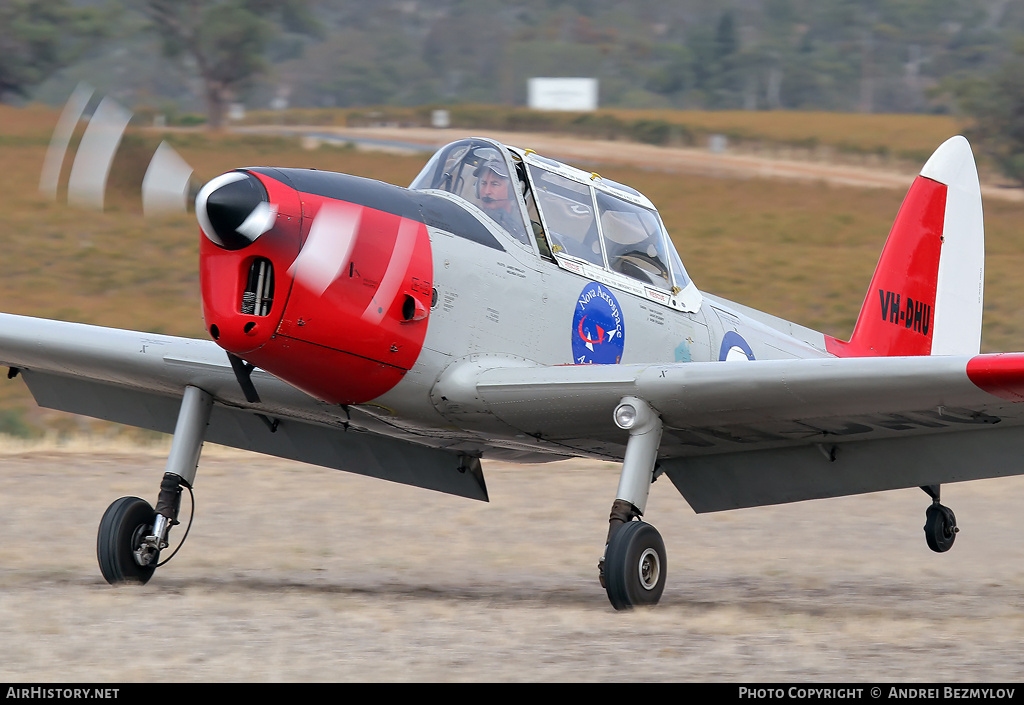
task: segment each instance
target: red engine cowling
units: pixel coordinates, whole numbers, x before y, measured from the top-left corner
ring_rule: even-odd
[[[429,235],[407,190],[385,184],[340,174],[304,170],[254,169],[229,172],[209,182],[198,195],[195,209],[203,234],[200,251],[200,275],[205,321],[210,334],[223,348],[324,401],[343,404],[367,402],[390,390],[414,364],[423,346],[432,296],[432,264]]]

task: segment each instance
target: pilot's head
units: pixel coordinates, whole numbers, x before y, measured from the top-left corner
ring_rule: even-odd
[[[512,195],[510,179],[505,165],[500,159],[489,159],[480,165],[474,173],[477,178],[477,194],[482,204],[483,208],[489,210],[510,209]]]

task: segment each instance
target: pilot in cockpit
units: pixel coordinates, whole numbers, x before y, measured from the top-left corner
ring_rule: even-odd
[[[489,217],[519,239],[523,240],[524,228],[523,221],[506,165],[500,159],[489,159],[476,168],[474,174],[477,178],[477,196],[481,207]]]

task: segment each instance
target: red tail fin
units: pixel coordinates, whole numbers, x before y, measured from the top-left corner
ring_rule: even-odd
[[[963,137],[953,137],[938,148],[917,177],[901,207],[880,258],[849,343],[826,336],[827,350],[838,356],[890,356],[942,354],[976,354],[980,348],[984,269],[984,240],[980,190],[976,168],[969,144]]]

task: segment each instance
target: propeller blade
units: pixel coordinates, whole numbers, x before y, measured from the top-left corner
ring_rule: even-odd
[[[320,295],[328,288],[348,262],[353,248],[363,208],[355,204],[329,203],[322,206],[315,217],[304,245],[288,272],[297,282],[316,295]]]
[[[57,123],[47,151],[40,180],[40,192],[52,200],[56,200],[59,178],[71,136],[87,105],[94,91],[92,87],[84,83],[80,83],[75,89],[66,103]]]
[[[396,241],[384,274],[374,295],[362,314],[362,320],[375,324],[380,322],[384,315],[388,305],[398,294],[404,278],[407,273],[414,252],[417,236],[421,223],[403,218],[398,230]]]
[[[113,159],[132,114],[107,96],[102,101],[94,113],[84,134],[73,164],[68,185],[68,200],[71,205],[102,211],[106,185]]]
[[[265,202],[260,202],[253,209],[242,223],[236,227],[236,231],[251,241],[255,241],[259,236],[268,231],[273,227],[276,221],[278,208],[276,204]]]
[[[165,142],[161,142],[149,164],[142,183],[142,192],[143,212],[146,217],[186,212],[191,178],[194,171],[176,151]]]

